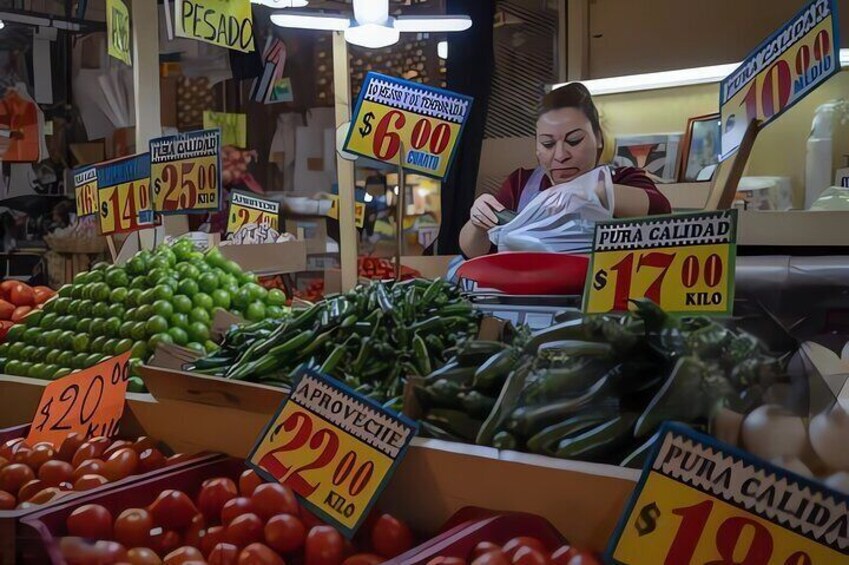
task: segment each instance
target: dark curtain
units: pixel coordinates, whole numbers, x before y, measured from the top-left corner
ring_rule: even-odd
[[[474,25],[465,32],[449,34],[449,54],[446,68],[448,89],[474,98],[471,112],[461,139],[456,157],[441,192],[442,220],[439,236],[434,251],[436,255],[460,254],[458,238],[461,229],[468,219],[470,209],[474,199],[492,76],[494,69],[493,36],[494,0],[446,0],[446,14],[465,14],[471,17]]]

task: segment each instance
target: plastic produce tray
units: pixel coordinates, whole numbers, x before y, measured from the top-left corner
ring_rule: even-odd
[[[481,542],[487,541],[502,545],[512,538],[519,536],[531,536],[539,539],[551,553],[567,542],[562,535],[544,518],[532,514],[520,513],[494,514],[490,511],[472,507],[461,509],[447,522],[443,533],[388,562],[394,565],[423,565],[437,556],[455,557],[467,560],[476,545]]]

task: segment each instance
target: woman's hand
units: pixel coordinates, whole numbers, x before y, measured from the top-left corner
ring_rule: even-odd
[[[476,199],[470,211],[470,220],[473,225],[479,229],[488,230],[497,225],[499,221],[495,213],[506,209],[492,194],[484,194]]]

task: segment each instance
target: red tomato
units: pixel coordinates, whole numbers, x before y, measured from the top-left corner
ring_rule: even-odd
[[[286,565],[285,561],[271,549],[261,543],[252,543],[243,549],[239,556],[238,565]]]
[[[10,461],[3,457],[0,457],[0,469],[1,471],[3,467],[4,469],[9,463],[10,465]]]
[[[24,437],[7,440],[0,448],[0,457],[2,457],[8,461],[10,461],[17,449],[24,445]]]
[[[35,305],[35,295],[33,289],[28,285],[22,282],[15,281],[15,284],[7,285],[7,292],[4,288],[4,291],[9,301],[17,307],[31,307]],[[11,281],[4,281],[4,284]]]
[[[377,553],[388,558],[392,558],[397,556],[413,547],[413,537],[412,533],[406,524],[388,514],[383,514],[377,519],[371,533],[371,538],[372,544]]]
[[[594,556],[591,552],[581,551],[576,555],[572,557],[568,564],[569,565],[601,565],[601,561]]]
[[[9,329],[15,325],[15,323],[10,321],[4,320],[0,320],[0,341],[4,340],[8,333]]]
[[[0,491],[0,510],[9,510],[14,509],[17,503],[15,496],[5,491]]]
[[[168,553],[163,560],[164,565],[183,565],[188,562],[195,561],[203,561],[204,557],[198,549],[190,546],[183,546]]]
[[[567,565],[573,557],[579,553],[576,549],[569,545],[563,545],[554,552],[551,556],[551,561],[556,565]]]
[[[61,444],[57,454],[58,459],[68,462],[71,462],[78,449],[79,449],[84,442],[84,435],[74,432],[66,437]]]
[[[129,550],[127,553],[127,560],[132,565],[161,565],[162,561],[158,555],[152,550],[146,547],[137,547]]]
[[[503,551],[508,557],[512,559],[517,550],[522,547],[529,547],[547,555],[547,551],[543,543],[539,540],[535,538],[527,536],[520,536],[510,539],[503,547]]]
[[[199,548],[201,544],[201,539],[205,536],[206,530],[206,523],[203,515],[200,513],[194,516],[191,523],[184,533],[184,543],[185,545]]]
[[[22,486],[18,492],[17,495],[18,500],[22,501],[28,501],[36,494],[48,486],[43,480],[33,479]]]
[[[512,559],[512,563],[516,565],[549,565],[550,563],[545,553],[539,551],[527,545],[521,545],[515,552]]]
[[[510,561],[506,556],[502,550],[491,550],[481,554],[472,561],[472,565],[510,565]]]
[[[21,487],[28,482],[35,479],[35,475],[29,467],[21,463],[13,463],[0,470],[0,489],[10,493],[16,495]]]
[[[166,460],[163,454],[158,449],[150,448],[139,453],[139,471],[143,473],[163,468],[166,464]]]
[[[248,513],[254,513],[254,507],[251,499],[243,497],[236,497],[226,502],[222,508],[221,515],[221,524],[226,526],[237,516]]]
[[[103,485],[109,482],[105,477],[97,474],[86,474],[76,479],[73,484],[73,490],[78,491],[86,491]]]
[[[258,542],[263,539],[263,521],[255,514],[254,513],[243,514],[233,519],[226,528],[225,541],[243,548],[252,543]]]
[[[49,486],[57,486],[63,482],[70,482],[73,478],[73,467],[67,462],[60,460],[50,460],[41,465],[38,472],[38,477]]]
[[[11,303],[5,300],[0,300],[0,319],[5,320],[11,320],[11,317],[16,307]]]
[[[32,449],[28,446],[21,444],[18,446],[16,446],[14,454],[12,456],[11,462],[14,463],[24,464],[28,466],[29,459]]]
[[[179,548],[182,544],[182,539],[179,533],[173,530],[168,530],[160,531],[155,528],[156,534],[152,534],[150,538],[149,547],[159,555],[166,555],[175,549]]]
[[[28,306],[18,306],[14,311],[10,319],[11,322],[17,323],[21,322],[27,314],[28,314],[32,311],[32,307]]]
[[[156,524],[169,529],[181,529],[187,527],[198,512],[196,507],[188,496],[182,492],[171,489],[162,491],[154,502],[150,505],[149,509]]]
[[[146,436],[141,436],[132,443],[133,450],[140,454],[145,451],[149,449],[158,449],[158,441],[152,437]]]
[[[251,500],[254,506],[257,515],[266,520],[278,514],[288,514],[297,515],[299,511],[299,506],[294,494],[289,488],[278,483],[265,483],[256,487],[251,496]]]
[[[257,486],[263,484],[263,480],[253,469],[246,469],[241,475],[239,481],[239,492],[241,496],[250,497],[253,493]]]
[[[132,446],[132,442],[125,440],[116,440],[111,443],[107,449],[103,452],[102,457],[105,460],[109,458],[113,453],[122,448]]]
[[[58,498],[65,491],[63,491],[57,487],[48,487],[44,488],[33,496],[27,501],[33,504],[38,505],[44,504]]]
[[[111,481],[116,481],[137,473],[139,462],[139,455],[130,447],[123,447],[114,452],[105,463],[103,473],[104,476]]]
[[[88,459],[100,459],[105,451],[110,445],[110,439],[103,437],[99,437],[97,438],[93,438],[81,444],[81,445],[74,455],[71,462],[75,468]]]
[[[502,550],[501,546],[492,542],[486,541],[482,541],[477,544],[473,550],[471,558],[474,559],[485,553],[492,551],[500,551]]]
[[[97,504],[86,504],[75,509],[67,518],[66,523],[68,533],[72,536],[101,540],[112,538],[112,514],[104,507]]]
[[[85,475],[95,474],[96,475],[104,476],[105,464],[101,459],[86,459],[75,468],[72,477],[74,481]]]
[[[43,464],[50,460],[55,456],[55,452],[52,446],[42,442],[41,444],[34,446],[28,455],[26,463],[32,468],[34,472],[37,472]]]
[[[177,453],[170,456],[166,459],[166,467],[177,465],[185,462],[191,460],[194,456],[189,454],[183,453]]]
[[[48,287],[44,286],[37,286],[33,288],[35,303],[40,306],[55,295],[54,291]]]
[[[310,530],[307,536],[305,546],[305,565],[338,565],[343,562],[344,552],[344,540],[341,534],[334,528],[330,526],[316,526]]]
[[[264,530],[265,543],[274,550],[283,554],[295,552],[303,546],[306,536],[306,529],[302,522],[296,517],[288,514],[280,514],[272,517],[265,525]]]
[[[200,548],[205,555],[209,556],[215,546],[225,541],[226,528],[222,526],[215,526],[207,528],[205,535],[201,539]]]
[[[300,510],[299,516],[307,531],[311,530],[314,526],[326,525],[326,524],[310,512],[306,507],[302,506]],[[370,531],[370,528],[367,530]]]
[[[239,555],[240,551],[238,547],[229,543],[217,543],[209,553],[207,560],[209,565],[238,565]]]
[[[197,500],[197,504],[199,509],[206,519],[211,522],[216,520],[220,517],[222,509],[228,501],[238,496],[238,490],[236,485],[231,479],[225,478],[216,478],[204,482]]]
[[[455,557],[438,556],[428,561],[427,565],[467,565],[467,562],[463,559]]]
[[[379,555],[367,553],[359,553],[347,558],[342,565],[378,565],[384,562],[386,560]]]
[[[119,515],[114,524],[114,536],[116,541],[128,547],[145,547],[149,543],[151,530],[154,526],[152,517],[146,509],[140,508],[130,508],[125,510]]]

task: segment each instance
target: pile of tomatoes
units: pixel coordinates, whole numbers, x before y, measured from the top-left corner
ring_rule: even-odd
[[[6,441],[0,448],[0,510],[23,509],[47,503],[73,492],[85,491],[129,476],[154,470],[187,460],[188,456],[181,454],[166,457],[157,447],[158,442],[148,437],[141,437],[133,441],[109,439],[105,437],[97,437],[87,440],[79,433],[70,433],[58,447],[49,442],[41,442],[29,446],[22,437]]]
[[[520,536],[511,539],[502,546],[488,541],[484,541],[477,544],[468,558],[439,556],[430,560],[427,565],[540,565],[601,565],[601,561],[591,552],[579,550],[569,545],[564,545],[550,553],[545,544],[537,538],[528,536]]]
[[[37,286],[33,287],[23,282],[15,280],[7,280],[0,283],[0,343],[4,339],[10,328],[21,320],[34,309],[38,308],[45,302],[55,295],[55,291],[45,286]]]
[[[179,490],[164,490],[145,508],[127,508],[114,517],[106,507],[96,504],[88,504],[75,509],[66,519],[67,535],[60,541],[60,549],[69,565],[85,565],[123,562],[139,565],[162,563],[175,565],[208,563],[212,565],[282,565],[288,561],[312,565],[377,565],[408,550],[413,546],[413,535],[405,524],[387,514],[372,516],[357,534],[363,538],[350,543],[333,527],[321,523],[300,505],[290,489],[277,483],[265,483],[252,470],[245,470],[237,482],[224,476],[205,480],[195,500]],[[368,548],[368,552],[358,551],[357,547]]]

